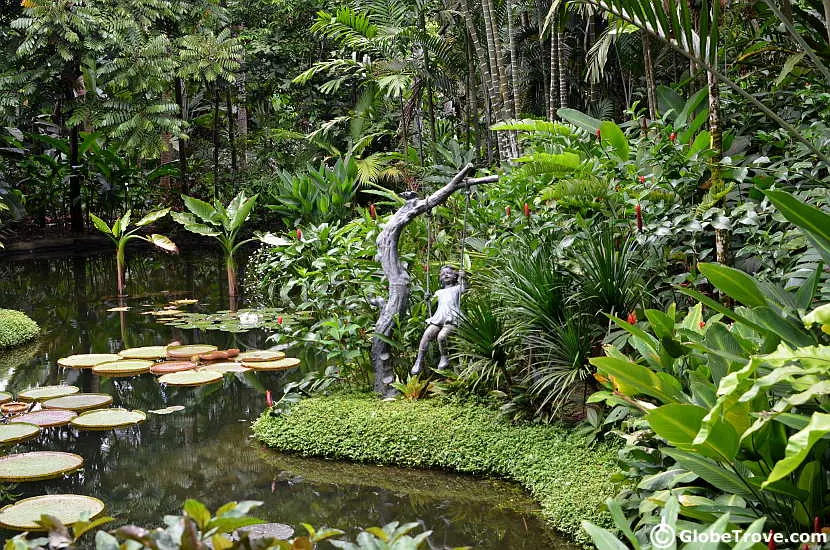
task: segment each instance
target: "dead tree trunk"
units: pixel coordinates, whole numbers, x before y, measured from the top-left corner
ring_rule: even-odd
[[[399,257],[398,245],[401,234],[405,227],[417,217],[444,203],[455,192],[468,186],[498,181],[498,175],[474,179],[467,179],[467,175],[472,169],[473,165],[467,165],[446,185],[424,199],[410,199],[390,218],[378,236],[377,241],[378,252],[376,258],[380,263],[389,284],[389,296],[387,300],[377,299],[380,311],[376,324],[371,353],[375,374],[374,391],[387,397],[393,392],[391,385],[394,379],[393,359],[389,343],[396,320],[403,317],[407,313],[410,290],[410,277]]]

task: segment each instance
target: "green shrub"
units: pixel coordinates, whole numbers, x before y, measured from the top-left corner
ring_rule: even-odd
[[[298,402],[285,415],[273,416],[266,411],[253,425],[254,433],[264,443],[281,451],[374,463],[414,467],[433,467],[468,473],[501,476],[521,483],[541,502],[543,515],[556,528],[583,541],[587,540],[580,528],[580,521],[586,519],[608,525],[609,519],[599,506],[619,489],[611,479],[617,468],[613,465],[616,449],[609,444],[588,448],[583,438],[558,427],[547,425],[509,425],[495,411],[481,405],[449,403],[443,400],[398,401],[388,402],[364,395],[339,395],[331,397],[315,397]]]
[[[36,322],[23,313],[18,311],[5,309],[0,309],[0,349],[3,348],[13,347],[33,339],[40,333],[40,329]]]

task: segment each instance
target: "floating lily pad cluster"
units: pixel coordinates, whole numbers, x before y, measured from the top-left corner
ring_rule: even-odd
[[[221,311],[214,313],[204,313],[178,312],[171,316],[168,310],[165,317],[158,320],[167,325],[182,329],[215,330],[232,333],[241,333],[256,329],[276,330],[287,321],[288,316],[284,311],[274,308],[265,308],[261,309],[244,309],[233,312],[229,311]],[[304,312],[293,312],[290,316],[292,320],[299,317],[310,318],[310,313]]]

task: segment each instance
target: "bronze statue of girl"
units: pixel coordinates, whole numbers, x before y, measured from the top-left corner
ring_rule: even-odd
[[[460,308],[461,295],[466,291],[466,277],[464,271],[457,270],[450,266],[443,266],[439,274],[439,279],[443,287],[433,294],[438,303],[435,313],[426,320],[427,327],[420,341],[417,358],[410,372],[414,375],[418,374],[424,367],[426,354],[432,341],[437,340],[441,356],[438,366],[439,370],[449,367],[449,359],[446,342],[449,335],[458,324],[461,315]]]

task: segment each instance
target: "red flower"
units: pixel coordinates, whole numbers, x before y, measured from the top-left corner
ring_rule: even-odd
[[[530,218],[530,208],[528,204],[529,203],[524,203],[523,207],[523,211],[524,215],[526,218]]]
[[[505,209],[505,213],[507,217],[510,217],[512,211],[510,206],[507,206]]]
[[[272,391],[268,390],[266,392],[266,402],[269,408],[273,406],[273,402],[271,392]]]
[[[705,321],[700,321],[699,324],[699,328],[704,328],[706,324]]]
[[[597,129],[595,133],[597,139],[601,139],[601,130],[599,129]]]
[[[636,313],[637,312],[633,311],[628,314],[627,318],[627,322],[632,325],[637,323],[637,318]]]
[[[821,521],[819,517],[815,515],[813,525],[813,532],[815,533],[819,533],[822,531],[821,526]]]
[[[770,529],[769,533],[768,550],[776,550],[777,546],[775,541],[774,538],[775,531]]]
[[[425,272],[429,272],[429,263],[424,263],[423,266],[423,271]]]
[[[646,179],[645,176],[641,175],[640,174],[639,178],[638,178],[640,183],[645,183]]]
[[[677,138],[677,134],[674,132],[672,132],[669,137],[669,139],[671,142],[675,142]]]
[[[302,240],[303,234],[301,229],[297,227],[296,232],[296,236],[298,240]]]
[[[279,325],[283,324],[283,318],[282,316],[278,316],[277,318],[277,322]]]
[[[377,215],[376,208],[374,204],[370,202],[369,209],[369,214],[372,219],[376,219]]]
[[[636,206],[635,204],[635,212],[637,228],[639,232],[643,232],[643,220],[642,216],[641,207],[638,203]]]

